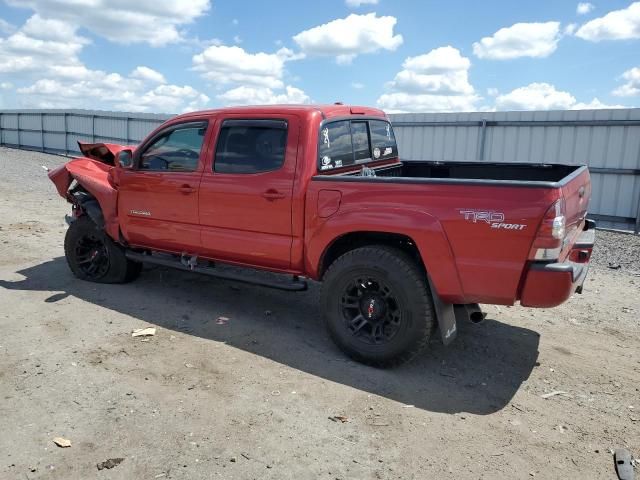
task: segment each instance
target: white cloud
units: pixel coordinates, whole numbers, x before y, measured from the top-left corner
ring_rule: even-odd
[[[616,108],[625,108],[620,105],[609,105],[602,103],[599,99],[595,98],[588,103],[577,102],[575,97],[568,92],[557,90],[553,85],[546,83],[532,83],[527,86],[518,88],[506,94],[500,95],[496,98],[495,104],[497,110],[572,110],[593,109]]]
[[[293,86],[284,84],[285,66],[287,62],[303,58],[304,54],[297,54],[286,48],[281,48],[274,53],[250,53],[238,46],[213,45],[193,57],[193,70],[200,73],[202,77],[214,83],[217,88],[230,85],[233,87],[215,96],[217,100],[226,105],[246,105],[288,103],[307,103],[311,100],[303,91]]]
[[[284,85],[282,80],[285,62],[301,58],[300,55],[296,55],[289,49],[283,48],[272,54],[261,52],[253,54],[247,52],[239,46],[217,46],[213,45],[193,57],[194,70],[200,72],[202,76],[208,80],[221,84],[237,83],[272,88],[282,88]]]
[[[590,103],[583,103],[581,102],[577,103],[570,108],[572,110],[579,110],[600,109],[610,109],[629,108],[622,105],[617,104],[611,105],[601,102],[597,97],[592,99]]]
[[[573,23],[569,23],[571,24],[567,24],[563,29],[563,34],[569,36],[574,34],[577,29],[577,24]]]
[[[575,35],[585,40],[596,42],[604,40],[612,40],[635,39],[640,38],[640,2],[634,2],[624,9],[612,11],[601,17],[592,20],[584,24],[577,31]]]
[[[216,96],[217,99],[226,105],[250,105],[273,104],[299,104],[310,103],[311,99],[300,89],[290,86],[286,86],[283,93],[278,93],[267,87],[239,86],[224,93]]]
[[[132,111],[172,112],[200,108],[208,103],[209,98],[187,85],[183,86],[169,85],[161,73],[147,66],[137,66],[127,77],[117,73],[90,69],[78,58],[89,40],[77,34],[78,27],[64,20],[45,18],[38,14],[33,14],[22,27],[5,38],[0,38],[0,72],[3,76],[3,85],[15,84],[17,96],[13,99],[16,106],[34,108],[75,108],[122,109]],[[13,82],[4,82],[4,77]],[[76,0],[81,3],[87,0]]]
[[[550,55],[556,50],[558,42],[561,38],[559,22],[552,21],[543,23],[517,23],[509,27],[502,28],[489,37],[485,37],[473,44],[473,51],[476,56],[483,59],[503,60],[524,57],[542,58]]]
[[[432,50],[426,54],[421,55],[414,57],[408,57],[403,64],[404,68],[428,74],[436,74],[445,73],[454,70],[468,70],[471,64],[469,59],[461,55],[459,50],[450,46],[446,46]]]
[[[640,95],[640,67],[635,67],[626,71],[619,77],[627,83],[615,89],[612,93],[613,95],[623,97],[636,96]]]
[[[15,7],[30,8],[43,18],[62,21],[76,28],[83,27],[115,43],[126,44],[144,42],[155,47],[182,40],[180,28],[190,23],[208,11],[210,7],[209,0],[174,0],[170,1],[142,0],[133,1],[129,0],[6,0],[8,4]]]
[[[0,38],[0,73],[8,74],[22,72],[32,72],[43,73],[53,66],[61,68],[78,67],[81,63],[77,56],[84,46],[89,43],[88,39],[78,36],[75,28],[59,20],[46,20],[37,15],[32,15],[19,30],[5,38]]]
[[[128,98],[123,102],[114,106],[120,109],[144,112],[151,111],[174,112],[183,112],[203,109],[209,102],[209,97],[199,92],[192,87],[187,85],[183,86],[171,85],[160,85],[146,92],[138,98],[132,100]]]
[[[13,84],[10,82],[1,82],[0,85],[0,89],[6,90],[11,89],[13,88]]]
[[[149,81],[154,83],[158,83],[162,84],[166,83],[164,75],[157,71],[145,66],[137,66],[131,74],[131,77]]]
[[[377,101],[377,105],[388,113],[421,112],[449,112],[474,111],[476,107],[477,98],[465,96],[451,96],[424,94],[414,95],[401,92],[382,94]]]
[[[585,15],[591,12],[595,7],[594,5],[588,2],[580,2],[579,4],[578,2],[576,9],[576,13],[579,15]]]
[[[363,5],[374,5],[378,4],[378,0],[345,0],[345,4],[350,8],[358,8]]]
[[[446,46],[432,50],[425,54],[414,57],[408,57],[403,64],[403,68],[387,86],[392,92],[381,95],[377,102],[378,106],[390,112],[412,111],[416,112],[431,111],[469,111],[475,109],[475,104],[480,98],[476,93],[468,78],[468,73],[471,63],[468,58],[462,56],[458,50],[450,46]]]
[[[239,35],[235,35],[233,38],[234,43],[238,44],[242,43],[242,39]]]
[[[497,88],[493,87],[489,87],[488,89],[487,87],[487,95],[492,96],[490,97],[495,97],[499,95],[499,91]]]
[[[357,89],[361,89],[365,88],[365,85],[363,83],[359,82],[352,82],[351,85],[352,88]]]
[[[17,93],[22,96],[22,102],[25,106],[43,108],[95,108],[142,112],[156,112],[171,113],[202,108],[209,102],[209,98],[192,87],[162,84],[154,87],[139,79],[101,71],[88,71],[87,79],[79,80],[64,78],[44,78],[27,87],[18,88]]]
[[[546,83],[532,83],[527,86],[518,88],[506,94],[499,95],[496,99],[496,106],[498,110],[565,110],[576,104],[576,99],[569,92],[559,91],[553,85]]]
[[[389,16],[377,17],[375,13],[362,15],[352,14],[345,18],[335,20],[299,33],[292,38],[306,55],[335,56],[338,64],[349,64],[357,56],[361,54],[372,53],[382,50],[395,51],[404,41],[400,34],[394,35],[394,27],[397,21],[395,17]]]

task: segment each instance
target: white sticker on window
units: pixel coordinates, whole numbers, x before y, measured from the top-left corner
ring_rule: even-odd
[[[387,139],[391,140],[391,135],[390,124],[387,123],[386,126],[386,133]]]
[[[381,152],[379,148],[377,147],[375,147],[373,151],[374,158],[376,159],[380,158]]]
[[[329,131],[328,127],[326,127],[322,130],[323,142],[326,146],[327,144],[327,148],[331,148],[329,136]]]
[[[327,156],[323,156],[321,162],[322,160],[322,165],[326,166],[331,164],[331,157]]]
[[[384,151],[383,155],[390,155],[392,152],[392,148],[390,147],[386,147]]]
[[[335,163],[335,167],[342,167],[343,163],[342,164],[342,160],[336,160]]]

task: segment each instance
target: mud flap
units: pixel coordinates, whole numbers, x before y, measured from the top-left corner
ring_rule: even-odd
[[[441,334],[442,341],[445,346],[451,343],[456,338],[457,334],[456,316],[453,304],[445,303],[443,302],[433,287],[430,278],[428,281],[433,300],[435,312],[437,317],[439,329]]]

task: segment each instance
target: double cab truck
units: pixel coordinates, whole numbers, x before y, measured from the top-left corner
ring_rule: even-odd
[[[356,360],[378,367],[395,366],[417,355],[437,330],[446,345],[454,339],[459,321],[483,318],[478,304],[519,305],[544,308],[557,306],[582,289],[594,241],[595,223],[585,217],[592,189],[588,169],[582,165],[421,161],[401,161],[392,126],[383,110],[338,104],[238,107],[188,113],[168,119],[136,147],[107,144],[79,144],[83,155],[48,173],[60,195],[73,204],[63,249],[74,276],[92,282],[119,283],[135,280],[146,262],[294,291],[306,289],[308,279],[321,282],[320,308],[331,337],[344,352]],[[255,269],[270,271],[276,275],[255,275]],[[225,263],[246,268],[226,268]]]

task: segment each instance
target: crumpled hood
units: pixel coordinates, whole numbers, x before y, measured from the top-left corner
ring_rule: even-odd
[[[88,143],[78,142],[80,150],[85,157],[105,163],[109,165],[114,165],[115,157],[117,153],[124,149],[131,148],[126,146],[116,144],[104,143]]]

